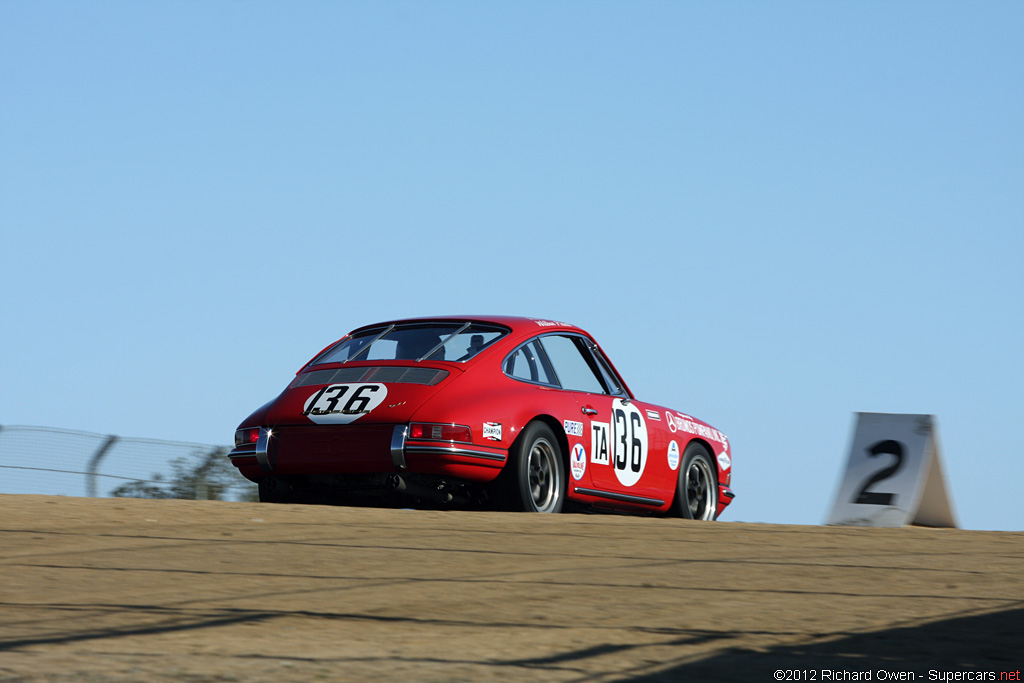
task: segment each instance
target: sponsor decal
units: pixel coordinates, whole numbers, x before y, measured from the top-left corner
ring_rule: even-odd
[[[572,327],[572,325],[566,323],[555,321],[546,320],[538,319],[532,319],[538,326],[543,327]]]
[[[699,423],[688,416],[666,412],[665,414],[669,429],[671,433],[682,432],[703,437],[713,441],[725,444],[727,440],[724,434],[715,429]]]
[[[304,403],[303,414],[316,424],[348,424],[377,408],[386,398],[387,388],[384,384],[372,383],[358,383],[354,384],[334,384],[317,389]]]
[[[729,469],[731,465],[731,460],[727,451],[723,450],[717,457],[718,462],[721,467],[723,471]]]
[[[657,411],[648,409],[646,412],[648,418],[654,420],[660,421],[661,419],[660,415]]]
[[[502,426],[500,423],[490,422],[483,422],[483,431],[482,435],[484,439],[499,441],[502,439]]]
[[[623,486],[632,487],[639,481],[645,469],[648,452],[648,435],[645,421],[640,409],[627,400],[620,399],[613,403],[611,430],[612,448],[612,461],[616,477]]]
[[[609,447],[609,423],[591,422],[591,435],[592,439],[591,458],[591,462],[595,464],[604,465],[610,464]]]
[[[582,422],[569,420],[563,420],[563,426],[567,435],[582,437],[584,427]]]
[[[667,458],[670,469],[674,471],[678,469],[680,458],[680,452],[678,444],[675,440],[671,440],[668,445]]]
[[[571,472],[574,479],[578,481],[584,476],[587,464],[587,456],[585,448],[582,444],[577,443],[573,446],[570,460]]]

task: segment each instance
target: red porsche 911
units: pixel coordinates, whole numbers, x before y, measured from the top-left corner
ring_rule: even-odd
[[[592,337],[582,329],[562,322],[517,317],[477,316],[397,320],[361,327],[325,349],[305,365],[282,393],[241,422],[229,457],[242,475],[257,483],[260,501],[423,506],[466,506],[544,512],[589,508],[654,513],[674,513],[689,519],[715,520],[731,501],[731,452],[726,435],[687,414],[637,400]]]

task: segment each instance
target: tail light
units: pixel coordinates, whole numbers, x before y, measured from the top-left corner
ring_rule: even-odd
[[[409,439],[472,443],[472,433],[470,427],[461,425],[449,424],[421,423],[410,423]]]
[[[258,442],[260,431],[260,427],[254,427],[250,428],[240,429],[236,431],[234,440],[236,448],[247,445],[254,445]]]

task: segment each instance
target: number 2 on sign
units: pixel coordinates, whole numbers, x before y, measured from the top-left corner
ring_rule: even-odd
[[[876,472],[865,481],[852,502],[856,504],[881,505],[892,505],[895,497],[895,493],[868,491],[871,486],[893,476],[903,464],[904,452],[903,444],[892,439],[878,442],[866,449],[870,457],[876,457],[882,454],[888,454],[897,458],[893,464]]]

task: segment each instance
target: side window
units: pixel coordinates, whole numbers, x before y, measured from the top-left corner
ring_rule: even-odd
[[[607,386],[611,394],[617,396],[626,396],[626,392],[612,370],[607,359],[599,349],[592,345],[591,351],[598,364],[599,369],[604,379],[605,386]]]
[[[555,380],[549,373],[537,346],[539,341],[535,340],[520,348],[506,360],[505,373],[514,378],[527,381],[552,385],[556,384]]]
[[[577,391],[602,394],[607,393],[601,381],[583,354],[587,352],[578,345],[583,343],[582,338],[557,335],[543,336],[541,342],[553,367],[562,388]]]

